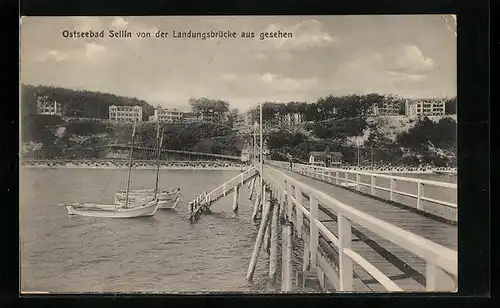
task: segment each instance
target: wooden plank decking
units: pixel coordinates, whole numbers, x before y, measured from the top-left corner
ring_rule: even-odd
[[[424,216],[408,209],[403,208],[330,184],[298,174],[293,171],[266,166],[266,171],[272,173],[278,170],[308,185],[317,189],[350,206],[394,225],[452,249],[457,249],[457,227],[453,225]],[[385,274],[405,291],[425,291],[425,274],[426,266],[425,261],[415,256],[389,241],[369,231],[358,225],[353,224],[353,249]],[[359,266],[354,266],[355,273],[364,283],[369,290],[382,293],[384,290],[379,283],[375,280]],[[320,205],[319,217],[325,226],[336,235],[338,235],[338,229],[335,215]],[[337,262],[338,256],[330,250],[330,258]],[[307,196],[304,196],[304,206],[308,208]],[[335,253],[336,249],[332,247]]]

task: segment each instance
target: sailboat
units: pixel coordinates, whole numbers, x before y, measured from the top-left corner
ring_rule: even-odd
[[[130,152],[126,197],[123,203],[120,202],[113,205],[105,204],[78,203],[68,204],[63,204],[67,207],[68,214],[84,216],[110,218],[128,218],[149,216],[153,216],[157,211],[160,205],[157,194],[154,195],[152,199],[138,198],[133,196],[129,196],[131,175],[132,160],[133,146],[136,128],[136,122],[134,122],[132,137],[132,144]],[[156,180],[156,185],[158,185],[158,176]]]
[[[158,121],[157,132],[157,141],[158,139],[157,153],[156,185],[154,189],[150,189],[134,190],[128,191],[128,195],[129,201],[132,205],[146,201],[150,201],[156,198],[158,201],[160,209],[175,209],[179,201],[180,195],[180,188],[174,189],[170,191],[159,191],[159,173],[160,165],[161,149],[163,142],[163,130],[160,137],[160,126]],[[115,204],[124,204],[127,197],[127,191],[122,191],[117,192],[115,196]]]

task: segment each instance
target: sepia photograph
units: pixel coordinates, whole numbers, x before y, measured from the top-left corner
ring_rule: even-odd
[[[269,294],[435,292],[458,292],[457,83],[457,20],[455,15],[306,15],[298,16],[155,16],[57,17],[25,16],[20,19],[19,184],[20,294],[86,294],[91,293],[208,294],[220,293]]]

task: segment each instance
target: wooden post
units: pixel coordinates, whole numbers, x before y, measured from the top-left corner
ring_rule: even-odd
[[[310,254],[308,242],[304,241],[303,256],[303,272],[309,271],[310,269]]]
[[[336,180],[335,182],[338,186],[339,182],[339,172],[337,169],[335,179]]]
[[[293,222],[293,211],[292,192],[292,187],[291,183],[288,182],[286,190],[287,190],[287,201],[286,199],[287,205],[287,213],[288,221]]]
[[[325,279],[325,275],[321,268],[319,267],[317,267],[317,275],[320,286],[320,287],[322,290],[326,290]]]
[[[236,213],[238,212],[238,208],[239,194],[239,185],[236,185],[234,189],[234,193],[233,206],[233,212]]]
[[[375,196],[375,190],[376,182],[376,178],[373,174],[371,177],[371,184],[370,188],[371,192],[370,190],[371,195]]]
[[[257,184],[256,185],[256,192],[255,190],[256,195],[253,212],[252,216],[252,220],[255,222],[256,221],[259,208],[259,203],[264,202],[265,199],[263,197],[265,196],[261,196],[259,186],[261,185]],[[256,181],[256,183],[259,182],[261,181]],[[264,192],[263,190],[262,192]]]
[[[310,224],[310,237],[309,241],[310,261],[310,268],[316,268],[317,259],[318,237],[319,235],[317,226],[314,220],[318,219],[318,203],[314,196],[310,195],[310,213],[311,217]]]
[[[256,178],[254,177],[251,181],[250,185],[249,200],[251,200],[253,196],[255,189]]]
[[[271,220],[270,247],[269,254],[269,281],[271,285],[275,285],[276,281],[277,270],[278,262],[278,235],[279,229],[278,231],[279,221],[279,214],[280,208],[279,203],[276,199],[276,201],[273,205],[272,215]]]
[[[426,291],[454,291],[457,287],[457,280],[445,271],[435,265],[431,263],[426,263]]]
[[[360,188],[360,174],[358,173],[356,173],[356,190],[358,190],[359,192]]]
[[[390,201],[394,201],[393,200],[394,192],[393,194],[395,187],[395,180],[391,178],[390,181]]]
[[[271,228],[272,216],[271,216],[268,222],[268,226],[266,228],[264,238],[263,247],[264,245],[264,249],[269,255],[270,253],[271,235]],[[275,206],[274,202],[273,204],[273,208]],[[271,214],[269,215],[272,215],[272,211]],[[273,202],[272,200],[271,202]]]
[[[226,196],[226,183],[224,183],[223,186],[223,196]]]
[[[283,244],[282,249],[283,253],[282,266],[282,278],[281,291],[292,291],[292,282],[293,268],[292,264],[293,260],[292,261],[293,255],[293,224],[288,221],[284,224],[282,233],[283,235]]]
[[[254,248],[252,255],[247,272],[246,278],[248,282],[252,281],[253,275],[258,257],[260,252],[264,234],[267,227],[270,214],[271,203],[268,194],[267,195],[266,199],[263,199],[265,204],[261,221]]]
[[[298,237],[302,239],[302,234],[303,218],[303,214],[300,208],[297,204],[304,205],[303,202],[303,198],[302,193],[298,186],[295,186],[295,198],[297,202],[296,207],[296,230]]]
[[[417,190],[417,209],[422,210],[422,202],[421,197],[423,196],[424,192],[424,187],[422,183],[420,182],[418,182],[417,185],[418,185]]]
[[[344,248],[351,248],[351,239],[352,229],[351,222],[341,214],[339,212],[338,217],[339,257],[340,281],[340,291],[353,291],[353,266],[352,261],[344,252]]]

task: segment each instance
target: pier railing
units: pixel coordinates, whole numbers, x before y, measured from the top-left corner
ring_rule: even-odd
[[[422,211],[431,213],[453,221],[457,221],[457,183],[452,183],[391,175],[386,174],[343,169],[301,164],[293,164],[293,171],[325,182],[355,190],[376,197],[410,206]],[[281,161],[266,161],[267,164],[286,169],[290,169],[290,163]]]
[[[443,246],[372,216],[364,213],[342,202],[275,169],[273,173],[264,172],[264,180],[270,185],[272,193],[284,202],[286,215],[296,228],[299,237],[307,238],[305,249],[309,252],[304,254],[307,263],[314,267],[318,266],[321,270],[321,276],[325,275],[333,285],[338,284],[337,291],[354,291],[353,264],[357,264],[367,272],[388,291],[403,291],[400,287],[379,269],[354,250],[352,246],[352,233],[353,225],[358,225],[391,242],[422,259],[426,262],[426,291],[452,291],[457,290],[458,264],[456,251]],[[323,268],[318,260],[321,256],[318,250],[319,233],[325,238],[332,243],[338,254],[338,264],[334,274],[331,269]],[[338,230],[336,235],[319,221],[318,212],[319,205],[327,209],[337,216]],[[306,218],[309,222],[309,234],[304,234],[303,225]],[[304,201],[304,195],[309,199],[308,204]]]
[[[251,167],[245,171],[225,182],[221,185],[209,192],[204,192],[201,194],[189,204],[190,208],[189,207],[190,218],[194,218],[204,207],[208,208],[214,202],[230,193],[234,191],[235,193],[236,207],[237,205],[237,199],[239,188],[251,179],[255,177],[259,173],[255,167]]]

